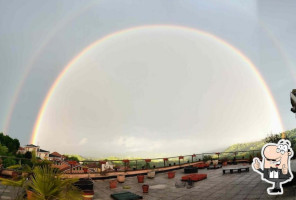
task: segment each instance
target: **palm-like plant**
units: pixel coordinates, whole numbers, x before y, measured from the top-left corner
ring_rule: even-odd
[[[80,190],[73,185],[78,180],[76,179],[62,179],[61,174],[57,169],[52,168],[48,166],[45,166],[41,167],[35,167],[32,174],[31,179],[28,185],[31,190],[33,193],[33,198],[37,200],[58,200],[56,199],[65,200],[73,200],[77,199],[81,200],[82,196],[82,194]]]

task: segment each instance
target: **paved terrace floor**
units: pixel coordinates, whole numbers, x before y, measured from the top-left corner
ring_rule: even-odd
[[[167,179],[167,173],[158,173],[154,179],[148,179],[145,175],[144,183],[150,186],[160,185],[165,188],[159,189],[153,189],[149,188],[149,194],[143,194],[141,187],[143,183],[137,183],[137,177],[126,177],[125,183],[118,183],[116,189],[109,189],[109,180],[95,180],[94,187],[95,193],[94,200],[106,200],[113,199],[109,196],[114,193],[125,191],[129,191],[137,194],[143,196],[143,199],[148,200],[192,200],[207,199],[207,200],[226,199],[296,199],[296,187],[285,187],[283,195],[273,196],[267,195],[266,189],[272,185],[261,181],[260,175],[253,171],[249,165],[246,165],[250,167],[250,171],[248,172],[228,174],[223,175],[221,168],[215,170],[199,169],[198,173],[204,173],[208,175],[207,179],[197,182],[195,182],[193,187],[189,189],[185,188],[176,188],[174,183],[184,175],[183,170],[184,169],[176,170],[176,175],[174,179]],[[131,189],[123,189],[122,186],[131,186]],[[223,168],[239,167],[240,165],[235,166],[228,166]]]

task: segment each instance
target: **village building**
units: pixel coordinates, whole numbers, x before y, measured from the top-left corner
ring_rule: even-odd
[[[49,157],[49,153],[51,152],[41,149],[40,149],[36,152],[36,156],[43,160],[46,159],[47,161]]]
[[[54,161],[62,161],[66,158],[65,157],[57,152],[52,152],[54,153],[49,154],[49,160]]]
[[[17,152],[17,154],[25,154],[26,152],[25,148],[21,147],[20,146]]]
[[[31,144],[27,145],[25,147],[25,152],[29,151],[30,152],[34,152],[32,151],[38,152],[40,148],[41,147]]]

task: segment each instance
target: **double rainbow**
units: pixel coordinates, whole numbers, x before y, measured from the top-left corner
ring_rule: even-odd
[[[200,34],[208,37],[230,49],[246,63],[248,64],[261,84],[269,99],[271,105],[280,123],[281,132],[283,129],[283,125],[274,99],[267,85],[258,70],[248,57],[246,57],[243,53],[233,46],[225,41],[221,39],[216,36],[206,32],[192,28],[180,26],[172,25],[148,25],[144,26],[140,26],[122,30],[108,35],[94,42],[88,46],[84,49],[67,64],[62,71],[58,76],[52,85],[47,94],[43,102],[38,114],[33,130],[30,143],[36,144],[39,131],[42,120],[48,104],[51,99],[53,93],[58,86],[60,81],[70,68],[84,55],[90,50],[96,46],[109,39],[116,36],[134,31],[134,30],[145,29],[151,29],[160,27],[164,27],[174,29],[180,29],[195,32],[196,34]]]

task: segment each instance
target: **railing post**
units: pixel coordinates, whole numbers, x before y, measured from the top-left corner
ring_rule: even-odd
[[[137,169],[137,159],[136,161],[136,171]]]

